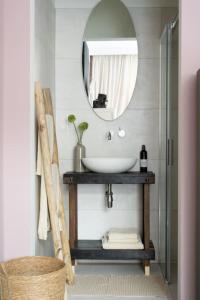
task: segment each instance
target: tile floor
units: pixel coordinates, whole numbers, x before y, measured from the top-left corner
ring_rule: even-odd
[[[171,268],[171,284],[169,286],[170,292],[172,296],[172,298],[173,300],[177,300],[177,282],[178,284],[177,280],[178,282],[177,277],[177,265],[176,263],[172,263]]]
[[[85,264],[81,263],[76,266],[75,269],[76,274],[80,276],[83,275],[107,275],[111,274],[118,275],[141,275],[143,274],[143,270],[141,266],[141,264],[135,264],[137,263],[131,264],[111,264],[113,263],[107,264],[89,263]],[[115,299],[125,300],[172,300],[171,296],[170,295],[170,290],[168,296],[166,293],[166,297],[162,298],[154,297],[129,297],[113,297],[107,296],[107,297],[99,295],[100,296],[88,296],[84,295],[78,296],[73,295],[73,294],[68,296],[68,300],[117,300]],[[158,265],[159,264],[153,263],[151,269],[151,274],[155,275],[156,276],[162,276],[160,269]],[[172,299],[175,300],[177,299]]]

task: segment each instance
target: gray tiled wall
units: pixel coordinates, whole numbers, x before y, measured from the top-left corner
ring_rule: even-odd
[[[91,1],[87,1],[89,7],[81,8],[80,1],[72,2],[69,8],[62,8],[62,1],[58,1],[56,12],[56,109],[57,131],[61,168],[62,173],[72,170],[73,164],[73,150],[76,140],[73,128],[66,121],[67,115],[72,113],[76,115],[79,121],[86,120],[89,124],[89,128],[84,137],[84,143],[87,149],[87,156],[119,156],[124,157],[133,156],[138,158],[142,143],[146,145],[149,157],[149,169],[156,173],[156,184],[151,186],[151,238],[158,249],[158,187],[159,151],[159,103],[160,57],[159,40],[162,28],[162,8],[157,5],[153,7],[139,7],[137,0],[136,7],[128,7],[129,11],[134,23],[139,45],[139,65],[137,83],[131,102],[126,111],[119,119],[111,122],[100,120],[92,110],[87,99],[83,84],[81,64],[82,39],[87,19],[91,11]],[[78,190],[79,200],[79,238],[98,239],[112,226],[136,226],[141,231],[142,217],[141,188],[137,186],[114,186],[114,206],[111,210],[105,208],[104,186],[81,185]],[[112,129],[115,133],[113,140],[108,142],[105,137],[106,132]],[[126,137],[122,140],[116,135],[119,127],[126,131]],[[67,199],[67,187],[64,185],[65,199]],[[69,207],[66,201],[66,213]]]

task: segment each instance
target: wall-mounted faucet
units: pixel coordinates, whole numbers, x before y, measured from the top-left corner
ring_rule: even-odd
[[[108,135],[108,140],[111,140],[112,138],[111,132],[109,130]]]
[[[114,135],[114,131],[110,130],[106,133],[106,137],[108,141],[111,141]],[[124,138],[126,135],[126,133],[124,129],[122,129],[119,127],[118,131],[118,135],[120,138]]]
[[[108,141],[111,141],[113,136],[114,136],[114,132],[110,130],[111,131],[107,132],[106,136]]]

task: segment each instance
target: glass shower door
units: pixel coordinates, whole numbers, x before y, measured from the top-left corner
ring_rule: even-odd
[[[160,167],[159,174],[160,172],[159,185],[159,257],[161,269],[165,278],[167,282],[170,282],[171,254],[171,171],[172,161],[173,141],[171,135],[171,113],[170,90],[171,88],[170,83],[171,49],[171,39],[172,33],[171,28],[171,24],[167,24],[165,28],[161,37],[161,90],[160,113]]]

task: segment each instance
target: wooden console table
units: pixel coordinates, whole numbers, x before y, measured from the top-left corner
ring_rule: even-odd
[[[71,255],[73,262],[76,259],[82,260],[80,259],[111,260],[131,260],[138,259],[143,261],[145,275],[150,275],[150,260],[155,260],[155,252],[153,244],[150,240],[150,196],[149,192],[150,184],[155,184],[155,174],[151,172],[144,173],[138,172],[131,172],[116,174],[104,174],[89,172],[82,173],[68,172],[63,175],[63,183],[69,185],[69,235]],[[78,206],[77,185],[80,184],[142,184],[143,188],[143,236],[144,250],[137,250],[103,249],[101,240],[78,240]]]

